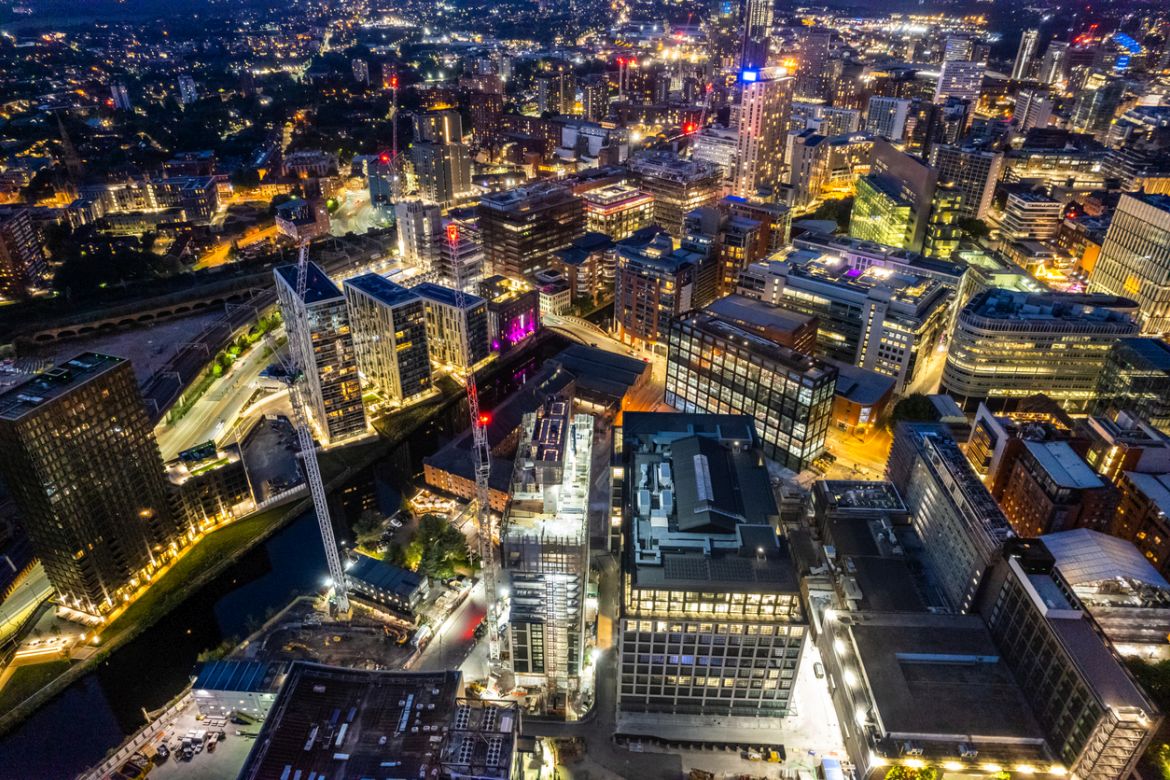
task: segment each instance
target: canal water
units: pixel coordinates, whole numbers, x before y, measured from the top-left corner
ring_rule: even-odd
[[[199,654],[228,640],[243,638],[296,596],[318,590],[328,573],[314,515],[307,511],[244,557],[137,638],[112,654],[102,665],[66,689],[0,741],[0,780],[67,780],[93,765],[144,723],[143,710],[159,709],[186,687]],[[402,491],[422,473],[422,461],[467,426],[466,407],[462,400],[445,408],[393,451],[332,493],[333,512],[352,522],[365,507],[376,505],[386,513],[398,509]],[[481,387],[481,402],[487,410],[520,386],[543,362],[567,343],[554,336]]]

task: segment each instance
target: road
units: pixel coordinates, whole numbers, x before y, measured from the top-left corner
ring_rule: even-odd
[[[483,580],[474,585],[471,592],[443,623],[434,637],[420,655],[418,661],[411,666],[411,671],[437,671],[460,668],[476,647],[475,630],[486,614]],[[474,670],[466,670],[465,676],[471,679],[485,679],[487,670],[483,669],[480,674],[474,674]]]
[[[890,433],[882,424],[863,436],[841,431],[831,426],[828,437],[827,450],[837,458],[827,471],[825,476],[830,479],[882,479],[892,440]]]
[[[37,607],[52,594],[53,590],[42,565],[38,561],[21,583],[0,605],[0,641],[5,640],[22,625]]]
[[[251,396],[260,374],[272,359],[271,355],[265,356],[267,350],[262,340],[256,344],[215,381],[185,415],[173,424],[161,423],[156,427],[156,435],[164,460],[170,460],[181,451],[194,445],[221,436],[231,430],[237,416]],[[281,331],[277,330],[273,339],[279,338]]]
[[[194,267],[195,270],[223,265],[228,262],[233,243],[237,243],[240,248],[264,241],[275,239],[278,233],[276,226],[272,224],[262,228],[255,228],[247,231],[237,239],[225,239],[217,244],[201,256]]]

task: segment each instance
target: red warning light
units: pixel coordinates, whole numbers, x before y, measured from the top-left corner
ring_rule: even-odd
[[[491,414],[488,412],[482,412],[479,414],[478,421],[480,427],[484,427],[488,426],[491,422]]]
[[[447,239],[450,244],[456,244],[459,240],[459,226],[454,223],[447,224],[446,231]]]
[[[389,81],[389,85],[391,89],[397,89],[399,85],[399,80],[397,74],[391,76]]]
[[[379,156],[379,162],[383,165],[389,164],[390,160],[390,154],[387,152],[382,152]]]
[[[682,128],[683,134],[688,135],[695,133],[697,131],[698,127],[697,123],[692,122],[684,123]]]

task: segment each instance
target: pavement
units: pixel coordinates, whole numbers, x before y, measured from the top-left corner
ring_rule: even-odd
[[[194,755],[190,761],[184,761],[173,754],[166,760],[156,765],[149,774],[150,780],[220,780],[237,776],[255,742],[252,736],[236,733],[242,731],[249,734],[258,731],[259,726],[241,726],[228,723],[220,727],[227,733],[226,739],[217,743],[213,751],[204,750]],[[144,730],[150,741],[155,744],[164,740],[169,746],[180,740],[189,730],[208,729],[208,725],[198,717],[198,711],[193,698],[188,698],[180,712],[157,721]]]
[[[0,604],[0,642],[4,641],[22,625],[39,605],[52,595],[53,590],[41,563],[37,562],[13,592]]]
[[[474,632],[486,613],[483,580],[474,585],[470,593],[459,606],[447,617],[418,658],[410,667],[412,671],[435,671],[460,668],[464,671],[465,679],[485,679],[488,675],[486,652],[486,642],[477,643],[483,648],[478,648]],[[478,649],[482,651],[477,654],[472,653]]]

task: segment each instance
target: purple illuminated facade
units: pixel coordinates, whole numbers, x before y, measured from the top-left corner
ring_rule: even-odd
[[[492,284],[492,279],[488,279],[480,286],[488,301],[488,324],[491,347],[493,351],[503,353],[532,336],[539,328],[539,292],[535,290],[518,291],[502,286],[496,290]]]

